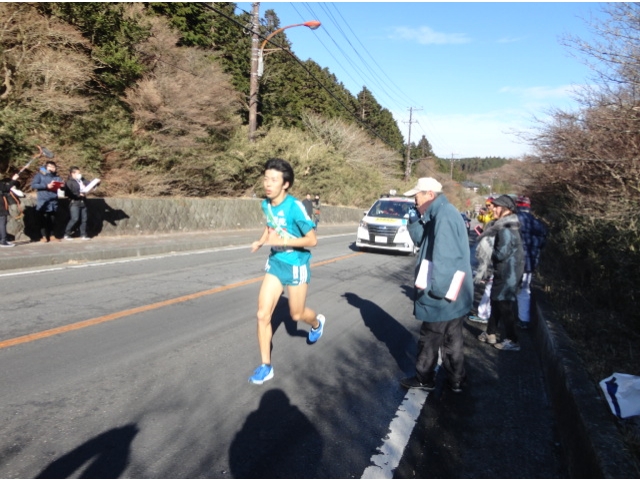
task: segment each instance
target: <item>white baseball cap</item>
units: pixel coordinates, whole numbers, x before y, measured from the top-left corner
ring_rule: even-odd
[[[404,196],[410,197],[415,196],[419,192],[433,191],[437,193],[442,192],[442,184],[435,179],[431,177],[424,177],[419,179],[415,187],[412,189],[404,193]]]

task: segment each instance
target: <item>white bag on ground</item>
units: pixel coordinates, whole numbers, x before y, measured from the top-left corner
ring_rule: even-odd
[[[613,375],[601,381],[599,384],[613,413],[620,418],[625,418],[637,415],[640,415],[640,377],[632,375],[620,373],[614,373]]]

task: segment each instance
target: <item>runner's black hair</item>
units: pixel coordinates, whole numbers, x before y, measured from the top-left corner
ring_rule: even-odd
[[[289,162],[279,158],[270,158],[266,163],[264,169],[265,173],[268,170],[275,170],[281,172],[283,175],[283,179],[285,183],[288,182],[289,184],[287,191],[293,185],[294,181],[294,172],[292,167]]]

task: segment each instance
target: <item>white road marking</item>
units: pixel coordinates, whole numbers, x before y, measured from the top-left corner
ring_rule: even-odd
[[[371,457],[372,465],[366,468],[361,478],[366,479],[393,479],[394,471],[398,466],[404,451],[428,394],[428,392],[421,390],[409,390],[406,395],[389,427],[390,431],[378,453]]]
[[[237,246],[221,247],[199,250],[180,252],[171,252],[163,254],[137,257],[129,257],[121,259],[102,261],[87,261],[86,263],[72,264],[63,264],[56,267],[27,269],[0,274],[0,278],[28,275],[39,273],[46,273],[59,271],[69,269],[77,269],[109,265],[130,263],[172,257],[195,255],[223,251],[239,250],[249,248],[250,244]],[[317,238],[331,238],[352,235],[350,234],[335,234],[331,235],[320,236]]]
[[[370,461],[373,465],[366,468],[361,478],[365,479],[392,479],[396,468],[398,467],[411,434],[416,424],[423,406],[428,396],[428,391],[417,390],[408,390],[389,427],[389,433],[384,439],[383,445],[378,449],[379,453],[372,456]],[[441,347],[438,351],[438,358],[435,372],[436,376],[442,364],[442,350]]]
[[[171,252],[159,255],[151,255],[139,257],[129,257],[122,259],[102,261],[101,262],[95,261],[96,262],[88,261],[87,263],[75,264],[66,264],[56,267],[52,267],[41,269],[32,269],[0,274],[0,278],[5,277],[28,275],[36,273],[46,273],[69,269],[76,269],[93,267],[109,265],[131,263],[164,258],[169,257],[175,257],[193,255],[223,251],[242,249],[248,246],[235,246],[233,247],[227,247],[193,251],[183,252]]]

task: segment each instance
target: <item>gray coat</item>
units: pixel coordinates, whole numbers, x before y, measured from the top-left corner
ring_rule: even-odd
[[[419,248],[416,263],[416,277],[423,259],[433,261],[433,273],[431,285],[428,290],[416,290],[416,297],[414,303],[414,314],[417,320],[432,322],[450,321],[467,314],[472,307],[473,293],[473,283],[470,262],[470,250],[468,240],[468,233],[461,215],[454,206],[450,204],[445,196],[441,194],[433,201],[420,220],[408,225],[408,229],[412,239]],[[444,298],[457,269],[466,275],[456,301],[451,301]]]
[[[518,217],[514,214],[498,220],[492,227],[497,229],[491,259],[493,267],[493,283],[491,293],[491,300],[498,301],[515,301],[518,293],[525,267],[524,252],[520,235]]]

